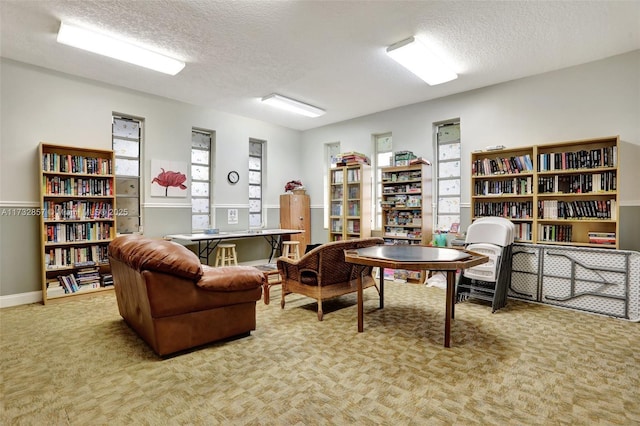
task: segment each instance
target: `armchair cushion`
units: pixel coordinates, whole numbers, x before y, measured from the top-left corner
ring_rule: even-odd
[[[204,273],[200,280],[195,283],[201,288],[207,290],[213,290],[223,292],[230,292],[246,290],[252,290],[262,285],[265,278],[264,274],[256,268],[249,266],[236,266],[212,267],[207,265],[203,265],[203,269]]]
[[[170,241],[149,239],[141,236],[126,235],[126,238],[116,238],[109,244],[109,253],[137,271],[142,271],[146,270],[166,273],[186,278],[195,281],[199,279],[203,273],[202,267],[198,258],[192,251],[181,245]]]

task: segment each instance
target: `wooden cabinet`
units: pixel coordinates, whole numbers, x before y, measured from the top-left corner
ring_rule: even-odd
[[[330,200],[329,223],[329,241],[335,241],[347,239],[366,238],[371,236],[371,166],[363,164],[338,167],[331,169],[329,175],[329,194]]]
[[[424,163],[406,166],[386,167],[381,169],[382,201],[381,199],[383,236],[385,244],[402,245],[428,245],[432,239],[432,177],[431,166]],[[424,274],[420,271],[394,271],[394,278],[415,282],[424,282]]]
[[[516,241],[560,245],[585,246],[605,248],[619,248],[618,201],[618,187],[619,183],[618,156],[619,136],[608,137],[550,144],[496,151],[485,151],[472,154],[472,219],[484,216],[501,216],[510,219],[517,227]]]
[[[284,229],[289,229],[304,230],[304,233],[289,236],[291,240],[300,242],[300,255],[304,254],[307,245],[311,243],[311,231],[310,208],[310,197],[306,194],[282,194],[280,197],[280,227]]]
[[[62,299],[112,289],[108,284],[109,267],[107,249],[109,243],[116,235],[116,224],[115,185],[113,171],[114,158],[112,150],[98,150],[41,143],[39,147],[40,181],[40,214],[42,282],[43,302]]]

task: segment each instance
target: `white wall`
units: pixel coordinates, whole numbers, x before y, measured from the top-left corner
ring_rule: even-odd
[[[492,86],[456,95],[394,109],[303,132],[304,155],[301,161],[308,176],[321,176],[324,165],[319,159],[323,157],[323,144],[340,140],[342,151],[359,151],[371,156],[373,152],[372,134],[392,132],[394,150],[411,150],[417,155],[433,160],[433,123],[460,117],[461,123],[462,161],[462,202],[468,206],[470,199],[470,152],[497,144],[513,147],[615,135],[620,135],[621,140],[640,146],[640,50],[591,63]],[[635,150],[633,158],[625,157],[620,160],[626,182],[640,182],[640,158]],[[620,190],[622,203],[640,205],[640,185],[626,184]],[[321,200],[324,180],[306,178],[305,183],[313,200]]]
[[[217,151],[215,181],[215,206],[247,207],[247,164],[248,138],[268,140],[266,206],[276,207],[284,184],[293,178],[301,178],[312,198],[313,242],[326,241],[326,231],[322,229],[323,169],[323,143],[340,141],[342,150],[372,153],[372,134],[393,132],[394,150],[409,150],[433,160],[432,123],[460,117],[462,136],[462,202],[468,206],[470,198],[470,151],[499,143],[511,147],[619,134],[627,145],[640,146],[640,50],[608,59],[378,113],[301,133],[265,123],[49,71],[4,59],[0,63],[0,207],[38,207],[37,146],[40,141],[98,148],[111,148],[111,112],[135,115],[145,119],[145,180],[149,181],[148,169],[151,158],[189,161],[190,129],[194,126],[216,131]],[[40,279],[38,218],[0,216],[0,296],[39,292]],[[161,212],[144,233],[163,235],[163,228],[188,227],[188,200],[153,198],[144,192],[145,212]],[[640,157],[637,150],[631,155],[623,155],[620,166],[624,183],[620,189],[622,206],[640,206]],[[237,186],[226,184],[226,174],[234,168],[244,177]],[[164,204],[169,208],[156,208]]]
[[[190,203],[188,198],[151,198],[147,188],[151,180],[149,171],[151,159],[172,160],[190,162],[191,127],[210,129],[216,132],[216,148],[214,200],[216,206],[248,208],[248,138],[267,140],[267,176],[264,190],[265,206],[277,208],[284,185],[291,177],[303,175],[302,164],[292,160],[300,157],[300,132],[242,117],[54,72],[9,60],[0,61],[1,96],[0,117],[0,208],[25,207],[39,207],[37,147],[40,141],[59,144],[111,149],[111,119],[113,111],[142,118],[145,122],[143,180],[144,214],[151,217],[155,209],[163,220],[145,220],[145,234],[152,236],[164,235],[168,232],[190,232]],[[37,218],[0,216],[0,296],[40,291],[39,227]],[[239,170],[241,181],[232,187],[225,178],[230,170]],[[218,217],[218,226],[224,229],[226,218]],[[268,223],[273,228],[279,223]]]

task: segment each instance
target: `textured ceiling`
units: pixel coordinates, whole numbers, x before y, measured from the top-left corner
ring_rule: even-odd
[[[288,1],[138,0],[66,1],[0,0],[1,56],[7,58],[87,78],[302,130],[308,129],[388,109],[613,56],[640,48],[640,1]],[[185,69],[173,77],[101,57],[55,42],[60,20],[112,34],[188,62]],[[386,56],[385,47],[413,35],[421,36],[457,70],[459,79],[437,86],[430,87]],[[328,110],[321,118],[300,117],[260,104],[257,99],[273,92],[295,98]]]

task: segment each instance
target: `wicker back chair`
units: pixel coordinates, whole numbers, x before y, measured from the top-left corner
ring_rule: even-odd
[[[285,295],[295,293],[316,299],[318,303],[318,320],[323,321],[322,301],[357,291],[357,283],[358,273],[362,270],[362,266],[352,264],[345,262],[344,251],[383,244],[384,240],[380,238],[364,238],[359,239],[329,242],[313,249],[297,260],[280,257],[277,261],[278,270],[282,278],[282,285],[281,308],[285,307]],[[372,273],[372,267],[365,267],[363,274],[363,288],[371,287],[376,285]]]

